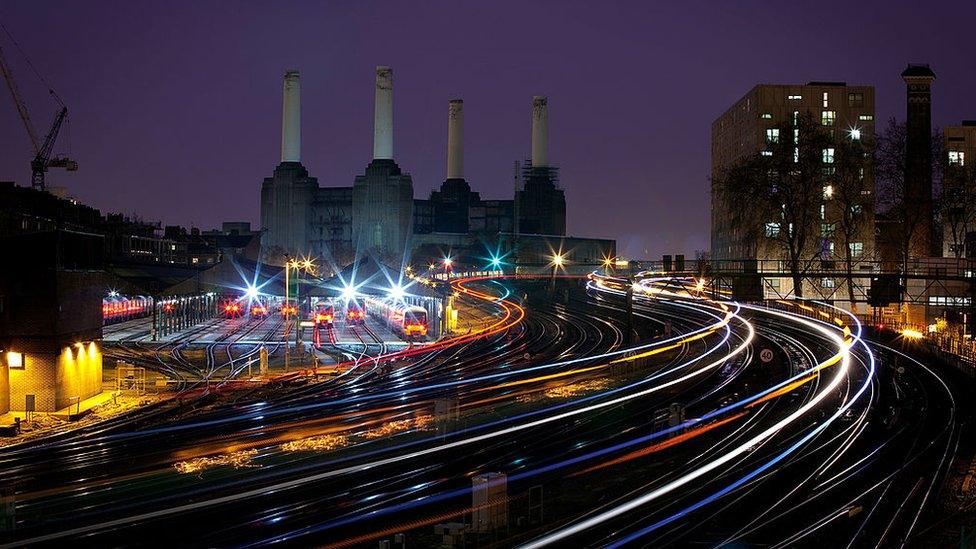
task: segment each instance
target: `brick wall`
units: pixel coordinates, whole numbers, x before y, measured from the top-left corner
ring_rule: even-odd
[[[0,414],[4,414],[8,412],[10,407],[9,383],[8,370],[5,353],[4,356],[0,356]]]
[[[35,394],[36,411],[51,412],[68,407],[72,402],[72,397],[78,397],[83,400],[99,393],[102,388],[102,353],[92,341],[80,347],[76,346],[65,347],[59,355],[35,353],[24,353],[24,369],[9,369],[9,400],[10,410],[23,411],[26,405],[26,395]]]

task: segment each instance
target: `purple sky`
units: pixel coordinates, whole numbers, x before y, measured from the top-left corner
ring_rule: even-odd
[[[512,161],[529,155],[531,95],[550,96],[551,160],[561,168],[571,234],[617,238],[621,253],[634,256],[693,251],[708,246],[709,123],[755,84],[837,80],[877,86],[877,120],[904,115],[904,90],[899,74],[907,62],[929,62],[939,77],[934,86],[934,123],[940,126],[976,117],[976,49],[971,41],[976,2],[847,2],[672,2],[657,7],[648,2],[184,2],[9,2],[0,7],[0,17],[71,110],[70,145],[81,171],[49,173],[49,184],[67,186],[76,197],[105,211],[123,211],[151,219],[210,228],[225,220],[258,220],[260,184],[280,158],[281,74],[290,67],[301,70],[303,91],[303,162],[324,186],[348,186],[371,158],[373,67],[390,64],[395,74],[395,157],[402,168],[413,174],[416,197],[424,197],[445,177],[447,100],[458,95],[466,101],[466,179],[487,198],[511,197]],[[29,142],[5,89],[0,94],[0,179],[29,184]],[[48,129],[55,105],[4,36],[1,40],[40,134]]]

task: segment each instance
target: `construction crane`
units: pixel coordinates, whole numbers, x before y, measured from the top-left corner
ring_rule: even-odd
[[[0,46],[0,68],[20,117],[26,129],[34,151],[34,157],[30,162],[32,174],[31,181],[33,189],[45,191],[45,174],[49,168],[63,168],[69,171],[78,171],[78,163],[70,158],[52,156],[52,152],[59,133],[67,117],[67,108],[54,90],[49,88],[49,93],[53,97],[60,107],[51,126],[43,141],[39,140],[29,116],[26,105],[21,96],[3,52]]]

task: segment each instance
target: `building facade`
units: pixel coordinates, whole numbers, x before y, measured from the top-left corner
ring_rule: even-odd
[[[743,159],[760,154],[771,154],[767,149],[768,144],[779,139],[779,129],[801,115],[808,115],[823,125],[832,136],[853,139],[868,139],[874,135],[874,88],[870,86],[850,86],[841,82],[811,82],[805,85],[757,85],[712,123],[711,135],[712,181],[711,216],[711,259],[716,260],[786,260],[785,252],[775,244],[772,231],[782,229],[767,222],[765,227],[744,229],[733,222],[734,217],[729,205],[722,201],[717,186],[728,169]],[[839,203],[832,199],[826,188],[823,201],[815,205],[823,225],[815,256],[821,259],[843,259],[846,254],[834,237],[833,222],[841,213]],[[862,237],[851,244],[854,259],[867,259],[873,257],[874,241],[874,204],[875,182],[871,172],[864,174],[861,193],[867,206],[861,213],[866,216]],[[745,232],[763,234],[757,243],[748,242]],[[824,152],[825,170],[833,158],[829,149]]]
[[[946,170],[943,183],[942,240],[944,257],[976,258],[976,120],[965,120],[961,124],[946,126],[943,130],[944,147],[946,152]]]

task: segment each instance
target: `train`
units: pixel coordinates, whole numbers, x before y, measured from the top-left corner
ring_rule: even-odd
[[[240,300],[234,299],[229,299],[223,302],[221,309],[225,318],[236,318],[244,315],[248,315],[252,317],[265,317],[269,315],[269,309],[268,305],[258,300],[253,301],[250,305]]]
[[[152,308],[153,301],[151,297],[141,296],[123,296],[113,295],[103,299],[102,307],[103,317],[103,324],[107,325],[131,319],[148,316]]]
[[[224,316],[228,318],[233,318],[241,315],[243,310],[241,305],[235,301],[229,301],[224,303],[223,308]]]
[[[398,335],[406,340],[426,338],[428,331],[428,314],[425,308],[392,301],[367,298],[370,314],[377,318]]]
[[[333,326],[335,314],[333,304],[327,302],[317,304],[312,319],[317,327],[329,328]]]
[[[365,305],[351,299],[346,306],[346,323],[350,325],[359,325],[364,324],[366,312]]]

